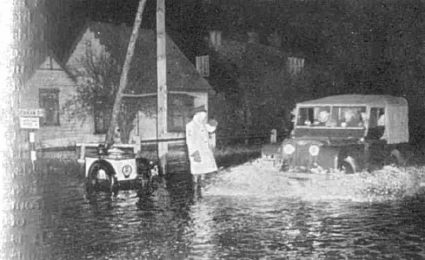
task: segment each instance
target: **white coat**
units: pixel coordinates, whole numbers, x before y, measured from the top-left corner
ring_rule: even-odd
[[[217,167],[213,152],[209,140],[209,134],[215,131],[216,127],[210,125],[204,122],[202,122],[196,114],[192,120],[186,126],[186,142],[188,150],[188,154],[190,163],[190,170],[193,175],[203,174],[217,171]],[[193,154],[197,152],[198,151],[201,159],[200,162],[195,161]]]

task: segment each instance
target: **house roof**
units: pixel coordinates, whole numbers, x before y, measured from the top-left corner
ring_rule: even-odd
[[[221,58],[233,63],[239,67],[248,65],[249,66],[256,66],[260,65],[268,67],[277,67],[282,68],[286,63],[286,54],[280,50],[274,47],[261,44],[257,43],[252,43],[244,42],[233,40],[223,40],[222,44],[217,50]]]
[[[23,81],[25,85],[34,75],[38,70],[42,69],[44,68],[40,68],[43,66],[47,59],[51,58],[58,68],[54,69],[59,69],[64,71],[71,80],[75,80],[72,74],[66,69],[66,67],[61,61],[55,54],[52,50],[48,49],[47,50],[41,51],[32,59],[30,59],[31,61],[27,68],[25,75],[23,75]]]
[[[157,72],[156,35],[152,30],[140,29],[138,41],[137,40],[134,54],[129,73],[129,83],[125,92],[131,92],[135,94],[152,93],[157,91]],[[176,91],[209,92],[213,90],[206,80],[202,78],[194,66],[180,50],[170,37],[167,34],[166,39],[167,69],[167,86],[169,91]],[[131,36],[132,28],[125,25],[117,25],[109,23],[97,22],[89,22],[86,26],[74,45],[66,59],[67,61],[72,58],[71,55],[76,55],[74,51],[79,44],[83,44],[83,37],[88,30],[94,33],[95,36],[104,47],[107,52],[120,64],[124,63],[130,36]]]
[[[369,95],[351,94],[346,95],[340,95],[330,96],[318,99],[302,102],[298,105],[368,105],[375,106],[396,105],[407,106],[407,102],[405,98],[400,97],[396,97],[388,95]]]
[[[43,70],[59,71],[63,71],[70,80],[75,82],[75,79],[73,75],[68,71],[66,67],[51,50],[48,50],[48,51],[38,56],[38,58],[33,61],[33,66],[34,66],[30,73],[24,79],[24,84],[26,85],[33,78],[37,71]],[[47,65],[48,62],[51,65]]]

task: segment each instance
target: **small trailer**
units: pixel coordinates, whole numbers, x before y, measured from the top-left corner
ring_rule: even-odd
[[[86,149],[87,145],[81,145],[81,155],[80,160],[85,162],[85,168],[86,190],[88,194],[92,194],[96,191],[103,190],[115,194],[121,189],[136,189],[140,195],[150,195],[154,190],[154,179],[160,177],[160,170],[157,162],[138,156],[134,152],[131,146],[118,147],[116,146],[109,149],[102,145],[97,145],[95,154],[86,154]]]

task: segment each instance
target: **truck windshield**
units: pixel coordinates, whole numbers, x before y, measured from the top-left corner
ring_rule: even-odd
[[[310,107],[300,107],[298,113],[297,126],[302,127],[315,127],[338,128],[362,128],[366,126],[367,115],[366,114],[366,107],[360,106],[312,106]]]

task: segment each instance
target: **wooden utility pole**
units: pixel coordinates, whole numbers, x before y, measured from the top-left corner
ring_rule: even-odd
[[[113,145],[113,138],[116,125],[117,127],[118,117],[120,112],[121,102],[123,95],[123,93],[127,85],[128,79],[128,74],[133,56],[136,43],[138,37],[144,10],[147,0],[140,0],[132,32],[129,42],[125,59],[120,79],[119,87],[117,91],[113,107],[111,120],[106,137],[105,143],[109,145]]]
[[[157,0],[156,18],[157,40],[157,78],[158,82],[157,87],[157,140],[165,139],[167,136],[167,82],[166,77],[167,73],[166,62],[166,42],[165,19],[165,0]],[[162,172],[166,174],[167,157],[168,149],[168,143],[159,141],[158,144],[158,157],[160,160],[160,164]]]

